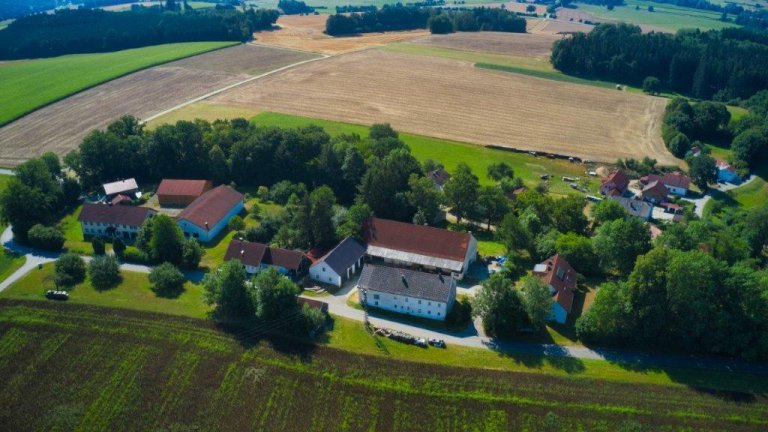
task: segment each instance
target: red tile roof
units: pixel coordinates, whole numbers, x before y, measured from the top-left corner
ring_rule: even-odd
[[[649,225],[649,230],[650,236],[652,240],[656,238],[662,234],[662,230],[656,226],[654,225]]]
[[[237,204],[243,200],[243,195],[230,187],[225,185],[221,185],[205,193],[196,199],[177,216],[179,220],[184,219],[204,229],[207,222],[209,227],[213,227],[221,221]]]
[[[372,218],[367,223],[364,232],[364,240],[368,245],[439,258],[464,262],[470,244],[471,234],[458,232],[454,232],[443,229],[394,221],[376,218]]]
[[[689,188],[691,181],[689,177],[681,173],[676,171],[677,172],[666,173],[661,179],[662,183],[666,186],[687,189]]]
[[[86,203],[83,206],[78,219],[80,222],[103,223],[111,225],[121,225],[140,226],[148,216],[156,212],[149,208],[121,205],[96,204]]]
[[[199,196],[211,189],[212,185],[209,180],[195,180],[173,179],[163,179],[158,187],[156,194],[159,195],[187,196]]]
[[[661,200],[666,198],[669,192],[665,185],[660,181],[657,180],[651,183],[643,189],[642,194],[643,198],[657,200]]]
[[[535,267],[544,266],[543,270],[539,271],[536,267],[533,274],[540,277],[549,285],[555,289],[555,299],[569,314],[571,311],[577,285],[577,274],[567,261],[558,254],[551,257]]]
[[[302,262],[305,258],[304,254],[300,252],[271,247],[262,243],[232,240],[229,245],[225,256],[225,260],[238,259],[245,265],[257,267],[262,264],[272,265],[285,268],[291,270],[298,270]]]
[[[621,170],[615,170],[610,174],[606,177],[602,179],[601,188],[600,187],[601,192],[605,194],[609,194],[612,190],[616,190],[620,193],[623,193],[627,188],[629,184],[629,177]]]

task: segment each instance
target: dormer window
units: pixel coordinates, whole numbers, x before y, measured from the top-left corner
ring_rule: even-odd
[[[565,269],[561,267],[558,267],[556,273],[557,278],[561,280],[563,280],[565,275]]]

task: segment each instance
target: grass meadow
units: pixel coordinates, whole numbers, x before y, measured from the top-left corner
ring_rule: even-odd
[[[606,7],[581,3],[577,4],[579,10],[593,14],[597,18],[617,20],[639,25],[647,25],[671,31],[675,31],[686,28],[698,28],[702,30],[719,29],[738,25],[733,23],[720,21],[720,13],[716,12],[676,6],[671,4],[662,4],[654,2],[641,0],[628,0],[625,6],[616,6],[613,11],[609,11]],[[648,6],[653,6],[654,12],[648,12]]]
[[[235,329],[225,332],[208,321],[78,305],[0,300],[0,376],[4,377],[0,399],[0,423],[10,430],[161,430],[400,431],[429,430],[451,431],[626,430],[717,430],[744,431],[765,429],[768,406],[764,392],[720,392],[680,385],[639,384],[563,376],[409,362],[276,339],[256,339],[254,333]],[[443,350],[428,348],[438,358],[446,354]]]
[[[3,247],[0,247],[0,281],[2,281],[12,274],[26,262],[26,257],[17,255],[7,250]],[[0,175],[0,192],[4,189],[11,176],[5,175]],[[0,222],[0,232],[2,232],[6,229],[6,225]]]
[[[154,66],[174,60],[233,45],[233,42],[193,42],[185,43],[160,45],[106,53],[68,55],[54,58],[24,60],[0,63],[0,104],[3,108],[0,112],[0,125],[10,122],[34,110],[86,89],[136,71]]]

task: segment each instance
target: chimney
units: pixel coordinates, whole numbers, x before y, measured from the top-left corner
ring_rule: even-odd
[[[205,221],[205,224],[204,222],[206,230],[209,231],[210,229],[209,230],[209,225],[208,221]]]

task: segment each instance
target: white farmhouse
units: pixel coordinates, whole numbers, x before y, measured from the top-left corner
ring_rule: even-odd
[[[568,316],[571,312],[577,287],[577,274],[567,261],[559,255],[554,255],[543,262],[534,266],[533,275],[541,277],[548,286],[552,295],[554,300],[550,314],[549,320],[562,324],[566,323]]]
[[[429,273],[382,265],[366,264],[362,270],[358,285],[361,298],[368,306],[409,315],[443,321],[453,306],[456,298],[456,281],[453,277],[440,274]]]
[[[458,279],[462,278],[476,258],[477,254],[477,241],[471,233],[454,232],[443,229],[388,220],[384,219],[372,218],[366,224],[364,235],[367,249],[366,253],[372,263],[386,263],[414,269],[451,274]]]
[[[365,247],[352,238],[347,237],[328,253],[319,259],[310,267],[309,274],[312,280],[320,283],[329,284],[341,287],[342,283],[352,277],[362,266],[362,260],[365,253]]]
[[[145,220],[153,216],[156,212],[149,208],[120,205],[86,203],[83,206],[78,219],[81,225],[83,234],[87,237],[105,237],[118,238],[128,242],[132,241],[136,236],[139,229]]]
[[[203,242],[208,242],[215,238],[227,225],[230,219],[241,212],[244,208],[243,195],[226,185],[222,185],[206,192],[196,199],[177,216],[177,223],[186,237],[191,237]]]
[[[229,245],[225,257],[225,261],[235,259],[241,262],[244,266],[247,273],[252,275],[269,268],[273,268],[283,275],[296,279],[305,276],[308,265],[308,260],[305,255],[301,252],[273,247],[261,243],[238,240],[232,240]]]

